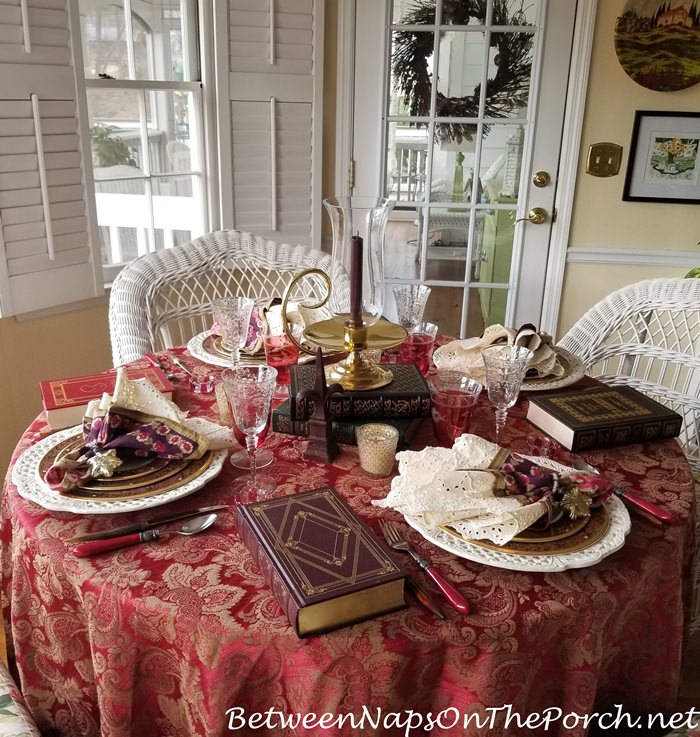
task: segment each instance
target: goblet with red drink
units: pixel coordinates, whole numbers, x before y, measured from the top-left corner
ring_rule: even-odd
[[[263,430],[259,433],[257,442],[258,448],[256,452],[256,464],[257,468],[262,468],[268,466],[272,463],[274,457],[272,452],[267,449],[259,449],[268,434],[271,420],[271,412],[269,413],[267,423]],[[249,469],[250,465],[249,456],[247,450],[242,450],[232,453],[229,460],[233,466],[244,469]],[[246,436],[238,427],[232,414],[232,428],[235,439],[244,449],[246,448]]]
[[[415,329],[409,330],[407,337],[401,345],[399,349],[399,362],[404,364],[409,363],[416,363],[424,376],[428,372],[437,334],[437,325],[427,322],[423,322],[416,325]]]
[[[264,347],[267,365],[277,368],[278,379],[274,395],[276,399],[289,397],[290,367],[298,362],[299,354],[299,349],[286,333],[283,327],[268,324],[264,338]],[[300,339],[302,329],[298,326],[289,326],[296,340]]]
[[[250,470],[250,458],[247,448],[246,434],[237,425],[231,402],[232,398],[234,381],[232,372],[228,369],[224,369],[222,377],[224,392],[226,396],[233,435],[236,441],[241,445],[243,449],[232,453],[229,459],[230,463],[235,467],[242,469]],[[271,407],[266,424],[257,436],[256,459],[256,468],[262,468],[270,465],[274,458],[273,454],[270,450],[260,448],[268,434],[271,422]]]
[[[451,448],[455,439],[469,430],[473,409],[483,388],[482,384],[462,372],[450,370],[440,370],[428,379],[431,393],[431,411],[436,438],[441,445]]]

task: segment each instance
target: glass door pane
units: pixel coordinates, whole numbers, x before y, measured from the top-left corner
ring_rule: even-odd
[[[394,0],[391,4],[388,37],[390,80],[384,118],[384,177],[385,195],[398,201],[387,237],[387,304],[392,306],[391,288],[394,283],[421,282],[432,287],[425,318],[437,323],[442,333],[467,336],[480,334],[486,325],[505,322],[515,260],[515,214],[518,210],[524,146],[528,134],[531,79],[539,3],[516,0],[490,0],[481,4],[445,2],[441,0]]]

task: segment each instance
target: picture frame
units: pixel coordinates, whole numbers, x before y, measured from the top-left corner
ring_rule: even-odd
[[[683,204],[700,204],[700,113],[669,111],[636,111],[634,121],[622,200],[628,201],[661,202]]]

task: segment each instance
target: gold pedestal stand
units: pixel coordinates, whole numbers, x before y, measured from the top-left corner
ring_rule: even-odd
[[[363,324],[359,327],[346,322],[344,328],[344,348],[348,354],[346,358],[338,363],[329,365],[326,369],[327,380],[332,383],[338,383],[346,389],[351,390],[366,390],[379,388],[388,384],[394,379],[391,371],[366,361],[361,352],[368,349],[368,327]]]
[[[403,327],[382,318],[372,325],[356,325],[347,320],[343,323],[337,318],[318,322],[307,327],[304,332],[305,339],[313,346],[319,346],[327,353],[347,353],[346,357],[339,362],[326,367],[326,376],[329,383],[338,383],[346,390],[359,391],[379,388],[388,384],[393,380],[393,372],[375,364],[369,363],[362,355],[362,351],[376,349],[383,350],[397,346],[405,340],[407,333]],[[318,269],[306,269],[294,278],[285,292],[282,303],[282,312],[288,337],[305,354],[314,354],[316,350],[297,341],[289,328],[289,321],[287,317],[287,305],[293,288],[299,280],[311,274],[319,275],[326,284],[328,291],[326,298],[316,304],[306,306],[310,309],[320,308],[327,302],[332,287],[328,274]]]

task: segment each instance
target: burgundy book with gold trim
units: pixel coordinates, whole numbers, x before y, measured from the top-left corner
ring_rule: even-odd
[[[405,570],[395,562],[388,548],[332,488],[322,488],[282,497],[240,505],[237,514],[240,535],[299,637],[320,633],[405,607],[404,588]]]
[[[102,397],[103,393],[111,393],[114,389],[117,375],[115,370],[107,372],[68,378],[41,381],[39,385],[44,409],[49,426],[54,430],[80,424],[89,401]],[[156,367],[139,365],[126,368],[129,379],[146,378],[161,392],[170,397],[174,389],[173,385],[162,370]]]

